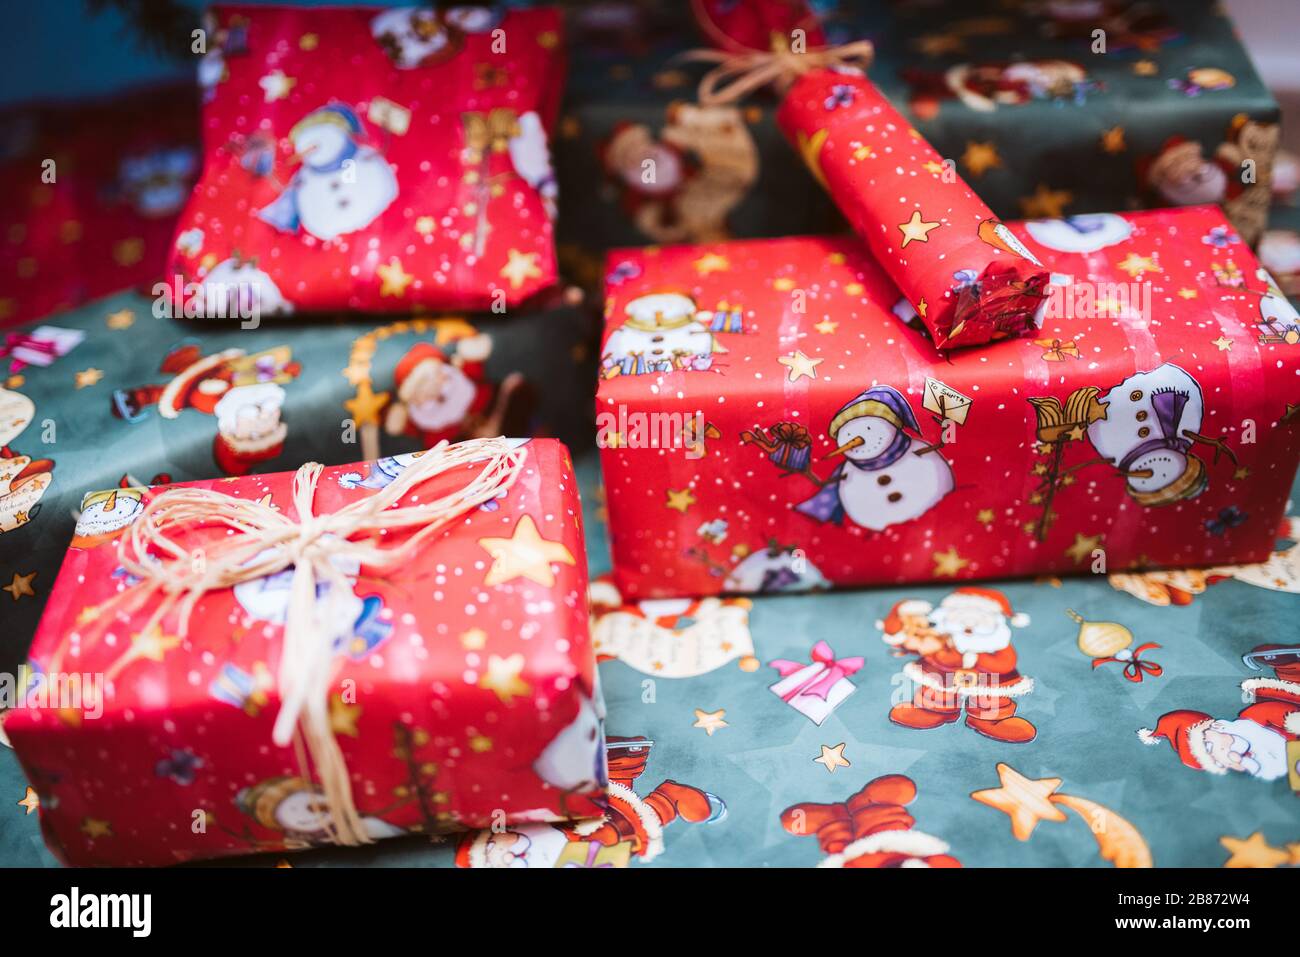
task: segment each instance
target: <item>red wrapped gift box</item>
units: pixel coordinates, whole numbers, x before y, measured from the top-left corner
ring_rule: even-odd
[[[1014,232],[1053,272],[1039,336],[942,358],[919,329],[906,301],[858,242],[816,237],[615,252],[610,254],[598,417],[616,580],[621,593],[635,599],[725,592],[785,591],[830,586],[1262,561],[1270,554],[1300,453],[1300,350],[1286,341],[1300,319],[1214,207],[1011,224]]]
[[[519,463],[515,483],[455,518],[387,576],[340,553],[328,559],[340,576],[332,585],[317,578],[320,614],[348,623],[326,649],[328,700],[319,704],[343,759],[361,841],[405,833],[595,816],[602,813],[606,762],[586,606],[586,574],[577,486],[565,446],[552,440],[483,440],[451,447],[475,456],[408,489],[394,488],[402,506],[430,501],[490,470],[482,463],[493,449]],[[123,562],[143,508],[176,490],[211,490],[298,521],[294,472],[117,492],[89,499],[33,646],[31,686],[22,706],[10,711],[5,729],[41,801],[42,824],[51,848],[72,864],[151,864],[308,846],[334,839],[319,762],[305,769],[301,736],[280,747],[272,735],[293,690],[282,674],[294,567],[204,594],[184,629],[173,612],[151,628],[149,610],[122,603],[140,583]],[[329,521],[388,487],[435,451],[322,470],[312,510]],[[81,702],[54,693],[56,677],[66,693],[80,679]],[[209,540],[172,535],[182,550]]]
[[[509,11],[461,7],[444,13],[412,7],[389,9],[223,6],[215,8],[200,76],[208,98],[203,114],[204,170],[177,228],[173,270],[188,283],[255,288],[264,314],[349,308],[373,311],[408,311],[412,307],[485,309],[518,303],[557,281],[552,224],[556,196],[547,143],[563,87],[561,18],[554,8]],[[221,293],[194,292],[192,311],[212,312],[226,305]]]
[[[855,72],[825,69],[808,72],[793,84],[778,113],[778,123],[888,275],[913,306],[939,348],[975,345],[1032,332],[1048,277],[1045,268],[956,173],[952,163],[940,155],[866,77]]]

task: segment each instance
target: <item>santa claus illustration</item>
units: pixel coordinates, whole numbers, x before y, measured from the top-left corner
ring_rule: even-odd
[[[745,197],[759,174],[758,150],[742,113],[735,107],[674,103],[667,109],[666,122],[658,136],[645,124],[620,123],[601,147],[599,159],[628,216],[640,232],[659,243],[682,242],[707,243],[728,238],[727,216]]]
[[[789,833],[799,836],[814,836],[826,857],[817,866],[835,868],[957,868],[962,864],[950,854],[947,842],[915,828],[915,820],[905,807],[916,797],[917,790],[913,781],[904,775],[892,774],[875,778],[844,801],[826,804],[801,802],[781,812],[781,824]]]
[[[283,388],[273,383],[262,383],[234,387],[225,392],[214,408],[218,423],[218,433],[214,441],[214,456],[218,465],[227,476],[244,476],[256,466],[277,456],[282,452],[288,430],[280,415],[285,396]]]
[[[1056,251],[1070,253],[1086,253],[1095,252],[1125,241],[1132,232],[1132,224],[1123,217],[1112,213],[1072,215],[1061,219],[1033,220],[1026,222],[1025,227],[1032,239],[1041,245]]]
[[[795,506],[798,512],[818,522],[840,524],[846,519],[873,532],[920,517],[938,504],[954,487],[952,469],[935,444],[916,445],[916,438],[924,442],[914,414],[905,396],[892,386],[880,385],[867,389],[847,402],[832,419],[826,432],[837,445],[825,458],[842,458],[825,482],[814,474],[807,451],[794,458],[781,447],[799,442],[800,427],[781,422],[769,432],[742,432],[741,441],[761,447],[784,471],[800,473],[820,487],[816,494]]]
[[[611,333],[605,343],[601,361],[601,374],[605,379],[621,375],[664,374],[679,371],[707,371],[712,367],[714,353],[726,351],[717,341],[711,329],[714,313],[700,309],[692,297],[683,292],[665,291],[638,296],[625,306],[625,322]]]
[[[385,430],[391,435],[415,435],[429,448],[444,440],[453,441],[506,434],[524,434],[527,430],[527,386],[521,374],[513,372],[496,388],[487,379],[484,365],[491,348],[491,340],[485,334],[460,339],[452,355],[428,342],[417,343],[399,361],[394,372],[396,397],[386,413]]]
[[[1205,412],[1202,390],[1194,378],[1175,364],[1166,363],[1151,371],[1135,373],[1099,397],[1106,414],[1087,425],[1087,435],[1095,450],[1126,479],[1128,494],[1143,506],[1157,507],[1196,497],[1207,487],[1208,479],[1205,463],[1191,451],[1197,442],[1213,448],[1215,464],[1223,453],[1236,464],[1236,456],[1223,439],[1207,437],[1199,432]]]
[[[1273,668],[1274,676],[1248,679],[1241,684],[1245,700],[1251,702],[1233,719],[1220,719],[1201,711],[1185,709],[1168,712],[1160,717],[1155,729],[1140,729],[1137,734],[1144,744],[1155,746],[1166,740],[1185,766],[1217,775],[1241,773],[1267,782],[1286,777],[1291,769],[1288,763],[1287,742],[1300,740],[1300,646],[1265,644],[1257,647],[1243,658],[1251,669]]]
[[[299,777],[282,776],[264,780],[237,793],[234,800],[237,808],[263,828],[281,833],[284,846],[288,848],[301,848],[333,842],[329,805],[320,787]],[[377,817],[365,815],[359,818],[366,836],[373,840],[399,836],[407,832]]]
[[[1228,198],[1233,188],[1233,180],[1222,164],[1203,155],[1201,143],[1180,137],[1170,138],[1156,157],[1139,164],[1139,175],[1144,184],[1166,203],[1180,206],[1219,203]]]
[[[457,849],[456,860],[460,867],[596,867],[625,866],[634,858],[647,863],[660,855],[664,847],[664,828],[679,818],[689,823],[713,823],[725,817],[726,807],[718,797],[698,788],[666,780],[644,797],[634,792],[633,785],[645,770],[653,743],[644,737],[628,738],[610,737],[607,742],[609,775],[608,810],[603,819],[561,824],[526,824],[498,834],[490,829],[466,835]]]
[[[895,705],[888,715],[892,722],[912,729],[932,729],[958,721],[964,708],[966,726],[985,736],[1004,743],[1026,743],[1036,738],[1036,726],[1016,713],[1017,700],[1033,690],[1033,680],[1018,672],[1016,652],[1012,644],[1012,628],[1028,626],[1028,615],[1014,613],[1004,593],[990,588],[964,587],[954,591],[933,608],[928,602],[912,600],[897,603],[885,619],[879,623],[883,640],[901,655],[916,655],[902,671],[916,686],[912,702]]]
[[[920,119],[933,118],[943,100],[955,98],[971,110],[981,113],[993,112],[1002,107],[1014,107],[1037,101],[1059,101],[1082,104],[1089,93],[1097,89],[1097,84],[1090,80],[1085,69],[1078,63],[1057,59],[970,63],[957,64],[941,72],[908,69],[903,73],[911,89],[910,105]]]

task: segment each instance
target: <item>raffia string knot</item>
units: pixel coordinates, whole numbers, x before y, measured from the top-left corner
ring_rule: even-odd
[[[715,64],[700,80],[697,90],[698,101],[703,105],[712,106],[732,104],[760,89],[770,86],[782,94],[803,74],[819,69],[853,69],[865,72],[874,58],[874,45],[869,41],[856,41],[851,43],[799,52],[775,43],[770,51],[733,49],[729,50],[700,49],[685,52],[678,57],[681,61]]]
[[[464,514],[508,491],[522,472],[527,450],[497,438],[439,445],[418,455],[390,485],[331,513],[316,515],[313,500],[324,466],[311,462],[298,469],[293,481],[294,518],[265,503],[203,488],[168,488],[150,500],[118,544],[121,566],[140,581],[117,596],[114,609],[130,614],[161,598],[141,632],[160,627],[168,614],[177,613],[179,633],[184,636],[195,605],[206,594],[293,568],[277,681],[280,704],[272,736],[278,746],[294,745],[306,778],[308,757],[323,791],[325,817],[335,843],[352,845],[371,842],[352,796],[347,768],[329,722],[328,702],[338,647],[349,638],[353,624],[345,610],[352,585],[347,572],[362,567],[380,577],[405,564],[427,541]],[[398,502],[431,478],[484,462],[471,480],[440,497],[396,508]],[[225,527],[228,533],[193,549],[179,541],[180,534]]]

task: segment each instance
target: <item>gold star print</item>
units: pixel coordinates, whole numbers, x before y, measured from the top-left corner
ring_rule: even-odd
[[[470,749],[476,753],[485,753],[491,751],[493,747],[493,742],[491,738],[485,735],[480,734],[472,736],[469,740]]]
[[[314,33],[304,33],[299,39],[299,48],[304,51],[311,51],[317,48],[319,41],[318,35]]]
[[[938,175],[942,173],[945,167],[941,163],[931,160],[924,164],[922,168],[934,175]]]
[[[998,763],[997,768],[1001,787],[972,792],[971,796],[974,800],[1005,813],[1010,817],[1013,836],[1020,841],[1028,840],[1039,821],[1066,821],[1065,813],[1050,802],[1050,797],[1063,784],[1060,778],[1048,778],[1033,780],[1026,778],[1006,764]]]
[[[1134,63],[1133,68],[1133,73],[1138,76],[1144,77],[1148,77],[1157,75],[1158,69],[1155,63],[1149,60],[1141,60]]]
[[[679,490],[668,489],[666,507],[670,509],[676,510],[684,514],[690,506],[694,505],[696,500],[691,489],[689,487]]]
[[[796,287],[793,280],[789,278],[783,277],[773,280],[772,286],[775,290],[783,292],[789,291]],[[718,308],[722,310],[723,306]]]
[[[1194,289],[1184,287],[1178,290],[1177,295],[1184,300],[1188,300],[1197,298],[1198,292]]]
[[[108,821],[87,817],[83,819],[80,829],[87,837],[93,839],[103,837],[112,837],[112,831],[111,826]]]
[[[539,253],[525,253],[513,248],[508,251],[508,261],[501,269],[499,275],[507,280],[513,289],[519,289],[530,279],[536,279],[542,277],[542,271],[538,265]]]
[[[897,225],[904,237],[900,248],[905,248],[913,241],[928,242],[928,233],[941,226],[939,222],[924,222],[920,210],[915,210],[908,222]]]
[[[1288,851],[1271,846],[1265,839],[1262,832],[1257,831],[1245,839],[1226,836],[1220,837],[1220,843],[1231,854],[1223,866],[1227,868],[1274,868],[1291,863],[1291,855]]]
[[[517,523],[510,538],[492,537],[479,539],[477,543],[493,557],[493,563],[484,580],[484,586],[496,586],[523,576],[548,589],[556,583],[550,563],[576,565],[575,558],[562,542],[545,540],[540,534],[532,517],[525,514]]]
[[[925,319],[928,307],[928,304],[925,298],[922,296],[916,304],[916,308],[919,316],[920,317]]]
[[[800,350],[796,351],[786,356],[778,357],[778,362],[788,369],[788,382],[798,381],[802,377],[817,379],[816,367],[825,360],[821,358],[811,359]]]
[[[873,149],[867,145],[862,145],[854,150],[853,156],[855,160],[861,161],[867,159],[872,158],[876,155]]]
[[[287,76],[283,71],[276,69],[258,79],[258,84],[264,95],[264,102],[271,103],[287,97],[297,82],[295,78]]]
[[[729,260],[724,256],[714,253],[706,253],[692,263],[698,275],[704,275],[729,270],[730,266]]]
[[[830,774],[838,767],[851,767],[850,763],[843,755],[846,743],[842,742],[833,747],[824,745],[820,746],[821,753],[819,757],[813,759],[814,763],[822,764]]]
[[[1124,151],[1128,148],[1125,139],[1125,129],[1121,126],[1116,126],[1103,131],[1101,138],[1101,149],[1108,154],[1116,154]]]
[[[180,646],[181,640],[179,636],[165,634],[158,625],[154,626],[135,635],[132,639],[132,656],[138,658],[145,658],[155,662],[162,662],[168,652]]]
[[[391,297],[402,298],[407,288],[413,281],[414,277],[403,269],[399,259],[393,257],[388,264],[379,265],[376,271],[382,281],[380,292],[381,297]]]
[[[388,392],[374,393],[369,381],[365,381],[358,386],[356,396],[351,399],[345,400],[344,406],[351,414],[355,425],[359,427],[373,424],[377,425],[379,421],[379,412],[390,397]]]
[[[515,696],[522,696],[531,693],[531,687],[520,677],[525,663],[524,654],[516,653],[504,658],[494,655],[489,656],[487,670],[479,679],[478,687],[493,691],[502,703],[509,704]]]
[[[132,326],[135,320],[135,316],[132,310],[128,309],[123,309],[109,314],[106,318],[106,324],[109,329],[114,330],[123,330]]]
[[[1118,264],[1118,268],[1123,270],[1129,274],[1131,278],[1135,278],[1140,274],[1147,272],[1163,272],[1158,263],[1157,255],[1153,253],[1150,257],[1140,256],[1131,251],[1126,258]]]
[[[1067,190],[1053,190],[1040,182],[1037,187],[1033,196],[1020,198],[1019,202],[1023,215],[1027,218],[1061,218],[1064,214],[1064,207],[1073,202],[1073,194]]]
[[[18,806],[25,808],[25,816],[29,815],[38,809],[40,805],[39,798],[36,792],[31,786],[27,786],[24,797],[20,800],[16,802]]]
[[[144,241],[138,238],[128,238],[114,244],[112,254],[115,262],[119,265],[124,267],[134,265],[142,260],[144,253]]]
[[[25,575],[14,573],[10,584],[2,587],[4,591],[9,592],[15,602],[23,597],[34,597],[35,593],[31,585],[38,572],[33,572]]]
[[[1002,161],[994,143],[990,141],[986,142],[968,141],[962,157],[962,162],[972,176],[978,178],[983,176],[988,170],[1002,165]]]
[[[995,520],[995,513],[993,509],[986,508],[980,510],[976,516],[976,521],[981,524],[988,525],[992,524]]]
[[[797,147],[805,163],[818,182],[825,188],[826,182],[820,160],[820,153],[828,136],[828,129],[819,129],[809,136],[803,130],[797,131]]]
[[[425,215],[417,218],[414,225],[416,232],[423,236],[427,236],[433,233],[436,228],[436,222],[434,217]]]
[[[1230,351],[1232,347],[1233,342],[1222,335],[1210,343],[1220,351]]]
[[[75,373],[75,387],[77,390],[97,384],[103,377],[103,370],[92,367],[85,370],[81,371]]]
[[[820,322],[814,325],[815,330],[822,334],[834,334],[838,327],[838,323],[827,319]]]
[[[337,735],[346,735],[353,738],[359,737],[357,722],[362,712],[361,705],[346,703],[341,694],[335,694],[330,698],[329,707],[329,714],[331,729]]]
[[[1250,469],[1247,467],[1240,467],[1234,471],[1233,478],[1235,480],[1244,480],[1250,476]]]
[[[705,730],[710,737],[718,730],[727,727],[728,723],[724,720],[725,714],[725,709],[720,709],[714,712],[707,712],[698,708],[694,710],[695,721],[693,727]]]
[[[960,556],[955,547],[951,547],[945,552],[934,552],[932,556],[935,566],[933,572],[933,577],[954,577],[970,564],[969,560]]]
[[[1083,563],[1102,542],[1102,536],[1096,535],[1086,536],[1081,533],[1076,533],[1074,543],[1063,552],[1077,564]]]
[[[486,646],[487,638],[486,632],[481,629],[474,628],[468,630],[461,634],[459,639],[462,646],[465,650],[472,651],[482,650]]]

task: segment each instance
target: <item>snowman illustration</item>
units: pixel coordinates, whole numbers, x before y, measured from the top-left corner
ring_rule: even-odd
[[[1087,436],[1094,449],[1126,479],[1128,495],[1146,507],[1158,507],[1197,497],[1209,483],[1205,463],[1191,451],[1198,442],[1214,448],[1214,464],[1225,454],[1235,465],[1238,459],[1223,439],[1207,437],[1199,432],[1204,414],[1204,401],[1200,386],[1187,372],[1168,362],[1151,371],[1135,373],[1099,397],[1106,414],[1087,425]]]
[[[567,799],[572,795],[589,797],[594,793],[603,792],[608,783],[604,730],[605,708],[599,684],[599,672],[593,672],[594,678],[590,691],[582,684],[578,711],[574,719],[556,734],[531,766],[540,779],[561,792],[562,807],[567,811]]]
[[[860,527],[876,531],[917,518],[935,506],[955,488],[951,467],[940,453],[941,443],[914,448],[914,436],[923,439],[908,400],[895,388],[881,384],[868,389],[852,399],[837,412],[826,431],[837,446],[826,458],[842,457],[829,478],[823,482],[812,469],[808,451],[791,460],[775,437],[787,423],[780,423],[769,432],[742,432],[741,441],[761,447],[787,473],[803,475],[820,488],[814,495],[796,506],[796,511],[816,521],[842,524],[845,517]]]
[[[1269,272],[1262,267],[1257,270],[1256,277],[1265,284],[1266,288],[1260,299],[1259,341],[1264,344],[1279,343],[1294,345],[1300,341],[1300,315]]]
[[[698,309],[693,298],[681,292],[667,291],[639,296],[626,305],[624,323],[612,332],[605,344],[601,362],[603,377],[686,371],[708,371],[712,366],[714,353],[726,351],[717,341],[710,327],[715,314]]]
[[[256,259],[244,259],[237,254],[219,262],[204,276],[193,299],[193,309],[198,317],[254,319],[263,316],[293,314],[294,307],[267,273],[259,268]]]
[[[341,629],[335,641],[335,652],[361,661],[389,637],[393,625],[383,617],[384,605],[378,595],[361,596],[350,591],[335,598],[328,583],[318,582],[316,586],[317,607],[326,606],[331,620],[350,621],[352,626]],[[254,619],[280,625],[285,623],[289,604],[294,568],[290,566],[276,573],[236,584],[232,589],[235,599],[247,614]],[[361,568],[354,558],[337,554],[330,562],[354,585]],[[249,561],[258,562],[274,552],[268,548]]]
[[[55,464],[51,459],[33,457],[16,452],[8,444],[22,433],[34,418],[36,406],[28,397],[20,393],[0,388],[0,534],[20,527],[35,517],[40,510],[40,501],[52,483]]]
[[[283,776],[265,780],[236,794],[235,803],[239,810],[267,829],[282,832],[286,847],[299,847],[331,842],[331,833],[328,803],[321,789],[313,783],[297,777]],[[360,818],[366,835],[373,840],[403,835],[406,831],[377,817],[367,815]]]
[[[86,493],[83,497],[71,545],[77,548],[92,548],[116,538],[135,521],[144,509],[144,488],[134,484],[128,476],[123,476],[117,488]]]
[[[821,573],[806,557],[801,550],[794,546],[783,547],[774,541],[766,546],[750,553],[737,562],[724,579],[723,590],[730,593],[795,593],[829,588],[830,584]]]
[[[1078,215],[1057,219],[1027,221],[1025,227],[1031,237],[1039,244],[1055,251],[1070,253],[1091,253],[1124,242],[1132,233],[1132,224],[1123,217],[1112,213]]]
[[[398,184],[393,168],[377,150],[358,142],[365,134],[359,118],[350,107],[336,102],[312,111],[290,130],[289,138],[302,165],[280,197],[257,213],[258,218],[281,231],[295,233],[300,227],[308,234],[325,241],[366,228],[391,204],[398,194]]]
[[[386,9],[370,20],[371,35],[398,69],[409,70],[444,62],[456,54],[461,46],[461,39],[457,32],[442,21],[435,10],[410,6]]]

